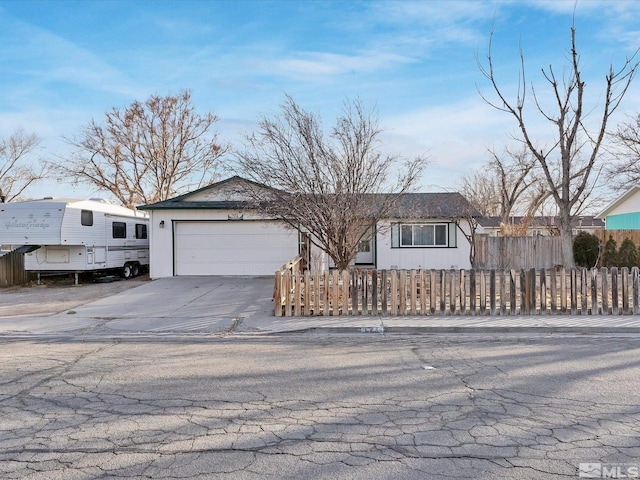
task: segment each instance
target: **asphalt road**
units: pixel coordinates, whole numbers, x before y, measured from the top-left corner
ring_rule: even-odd
[[[128,339],[71,337],[67,340],[35,336],[25,339],[0,338],[0,478],[38,479],[138,478],[277,479],[396,479],[507,478],[519,479],[578,478],[579,463],[627,464],[624,468],[640,463],[640,338],[636,336],[501,336],[362,336],[300,335],[273,337],[226,336],[197,339],[175,336]]]

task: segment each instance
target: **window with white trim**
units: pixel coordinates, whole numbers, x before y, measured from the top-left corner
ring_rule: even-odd
[[[456,234],[455,225],[450,223],[397,223],[392,225],[391,231],[392,239],[392,248],[417,248],[440,247],[456,247]]]

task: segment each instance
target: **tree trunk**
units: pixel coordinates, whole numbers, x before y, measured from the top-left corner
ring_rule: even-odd
[[[560,223],[559,227],[561,240],[561,248],[563,264],[566,268],[575,268],[575,262],[573,248],[573,238],[571,224],[571,218],[568,212],[564,212],[560,211]]]

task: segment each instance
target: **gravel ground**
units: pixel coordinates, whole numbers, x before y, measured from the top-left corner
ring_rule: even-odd
[[[49,277],[40,285],[33,283],[25,286],[5,288],[0,289],[0,317],[27,315],[53,315],[73,308],[142,285],[150,280],[146,273],[134,279],[126,280],[118,279],[109,283],[94,283],[90,280],[82,280],[79,285],[75,285],[72,278]]]

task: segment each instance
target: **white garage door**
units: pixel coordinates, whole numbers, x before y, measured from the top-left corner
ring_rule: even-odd
[[[175,227],[175,275],[271,275],[285,263],[298,254],[298,235],[296,231],[284,227],[274,222],[252,221],[226,221],[222,222],[176,222]]]

